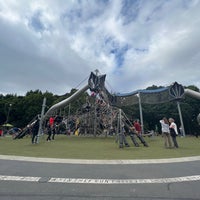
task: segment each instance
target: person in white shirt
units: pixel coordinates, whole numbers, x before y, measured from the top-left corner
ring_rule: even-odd
[[[171,148],[172,146],[171,138],[169,128],[169,123],[166,117],[163,117],[162,121],[161,119],[160,122],[161,126],[162,134],[164,138],[164,144],[165,148]]]

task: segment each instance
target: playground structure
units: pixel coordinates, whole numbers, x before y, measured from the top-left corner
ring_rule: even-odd
[[[76,114],[76,118],[73,123],[75,128],[80,132],[77,134],[90,134],[95,136],[104,133],[105,135],[114,133],[118,135],[118,139],[120,140],[122,131],[124,124],[129,128],[133,125],[129,121],[127,124],[127,118],[125,114],[121,109],[122,106],[137,104],[139,105],[140,113],[140,118],[142,129],[142,133],[144,133],[143,122],[142,107],[142,103],[149,104],[158,104],[167,102],[172,101],[176,101],[177,103],[178,110],[181,124],[183,128],[183,133],[185,136],[185,133],[180,106],[180,100],[186,95],[195,98],[200,99],[200,93],[189,89],[184,89],[184,87],[176,82],[167,87],[151,90],[138,90],[130,93],[122,94],[112,94],[106,89],[105,85],[105,81],[106,75],[99,75],[96,69],[96,74],[92,72],[91,73],[87,84],[68,98],[54,105],[45,113],[46,98],[43,103],[41,115],[40,126],[38,134],[38,139],[43,133],[42,128],[43,122],[51,116],[55,116],[58,110],[66,107],[72,102],[80,97],[80,95],[89,90],[91,94],[87,99],[86,104],[81,107],[80,111]],[[67,119],[68,121],[73,119]]]
[[[87,85],[86,85],[81,89],[68,98],[54,105],[46,112],[45,117],[47,117],[51,115],[56,110],[64,107],[70,103],[75,99],[76,99],[84,92],[89,89],[92,91],[99,93],[103,100],[110,104],[111,106],[116,107],[121,107],[121,106],[137,104],[141,101],[141,103],[151,104],[166,103],[164,102],[174,101],[178,101],[182,99],[186,95],[195,98],[200,99],[200,93],[192,90],[190,89],[184,89],[184,87],[176,82],[170,85],[171,86],[164,87],[160,89],[148,90],[138,90],[130,93],[122,94],[112,94],[106,89],[105,84],[104,85],[106,75],[95,75],[92,71],[91,74]]]

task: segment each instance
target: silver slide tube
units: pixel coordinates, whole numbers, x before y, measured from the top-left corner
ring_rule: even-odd
[[[54,105],[46,112],[45,117],[46,118],[52,115],[52,113],[56,110],[64,107],[70,103],[75,99],[77,98],[88,89],[89,89],[88,83],[87,85],[86,85],[81,89],[76,92],[72,95],[66,99]]]
[[[187,95],[194,98],[199,99],[200,99],[200,93],[190,89],[184,89],[185,95]]]
[[[88,89],[89,89],[88,83],[87,85],[86,85],[81,89],[76,92],[71,96],[64,100],[52,106],[46,113],[44,118],[48,117],[52,115],[54,111],[60,108],[62,108],[69,104],[70,103],[75,99],[77,98]],[[197,99],[200,99],[200,93],[190,89],[184,89],[185,95],[187,95]]]

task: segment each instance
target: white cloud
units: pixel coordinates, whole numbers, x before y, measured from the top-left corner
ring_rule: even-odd
[[[47,90],[57,94],[63,94],[76,86],[93,71],[98,68],[100,72],[107,74],[107,80],[115,92],[129,92],[139,89],[143,89],[152,85],[168,85],[175,81],[185,85],[195,85],[200,88],[199,75],[200,52],[199,47],[200,23],[199,18],[200,2],[195,0],[187,1],[178,0],[174,1],[124,1],[120,0],[104,1],[64,1],[41,0],[33,1],[0,0],[0,29],[1,33],[0,44],[0,58],[1,88],[0,93],[11,93],[24,94],[30,90],[39,89],[43,91]]]

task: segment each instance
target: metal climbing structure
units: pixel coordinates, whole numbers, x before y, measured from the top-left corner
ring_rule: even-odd
[[[85,108],[84,112],[78,113],[79,121],[80,134],[89,134],[98,135],[103,133],[103,131],[111,129],[113,124],[116,120],[117,113],[119,113],[119,109],[123,106],[128,105],[139,104],[140,110],[140,119],[143,127],[142,104],[158,104],[167,102],[172,101],[176,101],[178,108],[182,127],[184,127],[183,125],[180,107],[179,103],[182,98],[186,95],[190,96],[194,98],[200,99],[200,93],[189,89],[184,89],[184,87],[176,82],[172,84],[167,87],[162,88],[153,90],[138,90],[130,93],[122,94],[112,94],[106,89],[105,85],[105,81],[106,75],[98,75],[98,70],[96,70],[96,74],[92,72],[91,73],[87,84],[81,89],[68,98],[52,106],[41,118],[41,121],[49,117],[57,110],[65,107],[80,96],[80,95],[90,89],[91,94],[88,98],[87,106]]]

